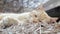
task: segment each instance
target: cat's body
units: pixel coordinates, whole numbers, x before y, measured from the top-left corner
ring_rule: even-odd
[[[16,24],[23,23],[28,23],[32,22],[32,23],[45,22],[50,22],[52,20],[50,19],[54,20],[49,16],[47,14],[42,7],[36,10],[34,10],[30,12],[23,13],[19,14],[9,13],[1,13],[0,16],[0,27],[3,26],[9,26],[16,23]]]

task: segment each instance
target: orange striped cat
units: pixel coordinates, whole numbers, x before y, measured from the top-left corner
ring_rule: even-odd
[[[43,7],[44,6],[41,6],[36,9],[30,12],[23,13],[19,14],[11,13],[1,13],[0,16],[0,26],[9,26],[16,23],[18,24],[21,23],[27,23],[34,22],[32,23],[44,22],[48,23],[57,22],[55,21],[59,18],[53,18],[49,16],[48,15],[45,11]]]

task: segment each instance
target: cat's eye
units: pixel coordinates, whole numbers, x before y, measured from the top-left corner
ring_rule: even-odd
[[[37,17],[37,15],[34,16]]]

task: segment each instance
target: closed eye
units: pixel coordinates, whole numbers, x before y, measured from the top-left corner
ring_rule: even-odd
[[[37,17],[37,15],[34,16]]]

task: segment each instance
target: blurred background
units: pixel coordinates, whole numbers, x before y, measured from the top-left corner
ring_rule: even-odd
[[[37,8],[35,7],[37,7],[42,3],[45,8],[45,10],[48,10],[55,7],[60,5],[60,0],[0,0],[0,14],[1,12],[4,13],[19,13],[32,11],[32,10]]]
[[[1,12],[4,13],[18,13],[27,12],[31,11],[37,7],[42,3],[44,3],[48,1],[49,0],[0,0],[0,14]]]

